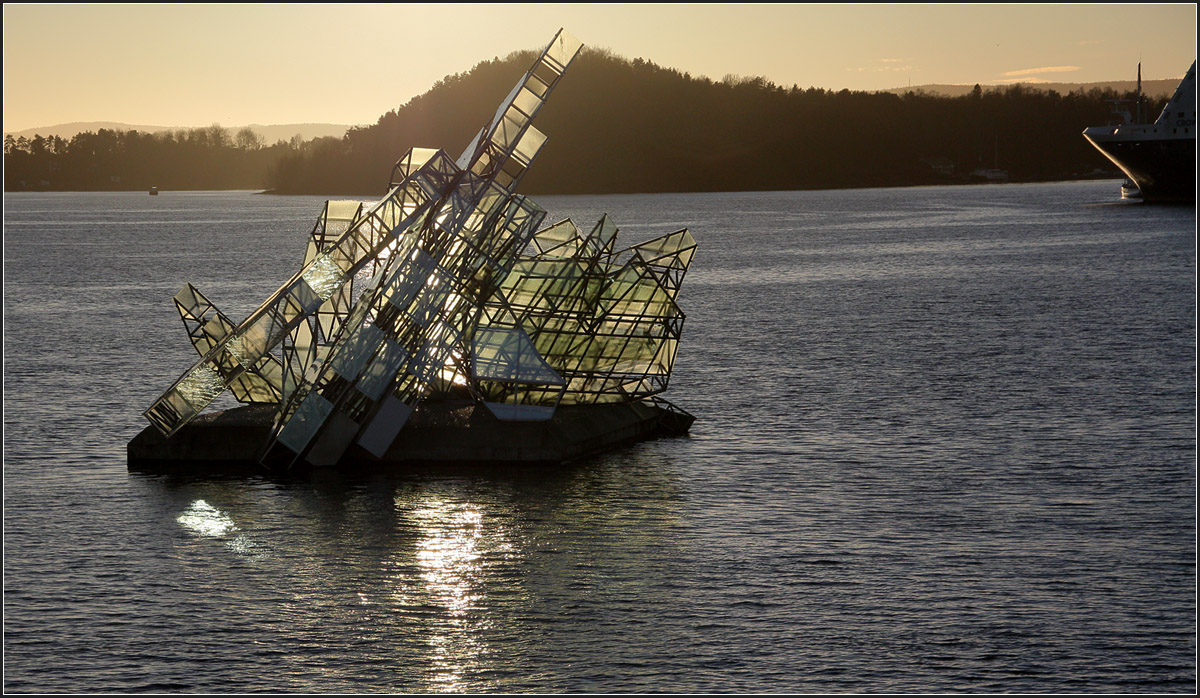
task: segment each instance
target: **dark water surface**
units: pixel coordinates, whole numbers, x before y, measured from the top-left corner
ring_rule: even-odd
[[[1196,686],[1196,442],[1195,209],[1121,204],[1116,181],[1054,184],[778,193],[535,198],[557,219],[569,215],[587,227],[605,210],[613,215],[627,244],[689,226],[701,246],[680,297],[688,318],[669,397],[699,417],[690,437],[649,442],[549,474],[423,474],[354,480],[331,472],[299,479],[149,476],[126,472],[124,444],[146,425],[140,413],[195,360],[170,297],[191,280],[230,315],[240,319],[297,269],[323,199],[234,193],[24,194],[4,196],[4,688],[10,692],[1192,692]]]

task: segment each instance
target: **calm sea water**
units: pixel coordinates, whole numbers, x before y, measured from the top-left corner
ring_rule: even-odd
[[[1192,692],[1196,687],[1196,210],[1123,204],[1114,182],[778,193],[535,198],[552,213],[588,225],[607,210],[628,244],[688,226],[701,245],[681,297],[688,319],[669,398],[699,417],[689,437],[649,442],[549,474],[427,474],[353,479],[330,472],[297,479],[150,476],[127,472],[124,445],[146,424],[139,413],[194,361],[170,298],[191,280],[232,316],[242,317],[295,270],[323,199],[230,193],[26,194],[4,196],[4,689],[12,692]]]

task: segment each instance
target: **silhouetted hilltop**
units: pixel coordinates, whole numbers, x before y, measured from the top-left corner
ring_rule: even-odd
[[[911,92],[904,95],[780,87],[760,78],[701,79],[639,59],[629,61],[604,51],[584,50],[538,118],[537,125],[550,139],[521,187],[529,193],[593,193],[788,189],[925,184],[966,179],[975,169],[999,167],[1015,180],[1066,179],[1112,168],[1080,135],[1084,128],[1111,120],[1112,99],[1127,96],[1099,88],[1065,95],[1021,86],[982,90],[954,98]],[[351,129],[341,141],[324,140],[305,150],[288,153],[272,174],[270,186],[284,193],[382,194],[393,162],[411,147],[440,147],[457,157],[535,56],[521,51],[506,58],[481,63],[467,73],[450,76],[369,127]],[[1146,106],[1156,114],[1162,102]]]
[[[1133,93],[1097,88],[1062,93],[1020,85],[984,89],[976,85],[967,95],[949,97],[914,91],[901,94],[777,86],[762,78],[699,78],[640,59],[628,60],[606,51],[584,49],[536,121],[549,140],[521,187],[527,193],[589,193],[768,190],[911,185],[970,181],[974,170],[1002,168],[1014,182],[1120,175],[1081,135],[1084,128],[1113,121],[1113,100],[1133,98]],[[5,137],[5,190],[221,189],[270,189],[282,193],[376,197],[383,195],[394,162],[412,147],[440,147],[456,158],[535,58],[534,52],[517,52],[505,58],[482,62],[467,72],[449,76],[369,126],[350,128],[344,135],[271,142],[247,127],[233,133],[219,126],[159,133],[103,129],[71,137]],[[1142,113],[1156,116],[1165,100],[1146,100]]]

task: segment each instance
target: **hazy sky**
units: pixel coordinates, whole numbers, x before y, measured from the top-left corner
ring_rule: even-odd
[[[4,4],[4,131],[13,131],[77,121],[108,121],[173,127],[321,122],[364,125],[430,88],[440,78],[518,49],[539,49],[563,26],[587,45],[719,80],[728,74],[763,77],[784,86],[869,90],[924,84],[998,84],[1010,81],[1094,82],[1135,78],[1139,60],[1146,79],[1180,78],[1196,56],[1195,4],[937,5],[691,5],[493,5],[122,5]]]

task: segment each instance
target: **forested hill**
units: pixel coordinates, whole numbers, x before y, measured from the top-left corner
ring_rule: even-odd
[[[1080,135],[1084,128],[1112,120],[1112,91],[1062,95],[1016,86],[953,98],[919,94],[868,93],[779,87],[760,78],[717,81],[697,78],[638,59],[629,61],[601,51],[585,51],[571,66],[535,123],[550,138],[521,186],[528,193],[587,193],[766,190],[922,184],[969,176],[974,169],[999,167],[1016,180],[1040,180],[1079,177],[1110,164]],[[280,192],[381,194],[394,161],[411,146],[440,147],[456,158],[533,60],[534,54],[523,53],[478,65],[466,74],[452,76],[369,127],[350,130],[343,140],[315,143],[311,150],[288,154],[269,184]],[[1161,101],[1146,108],[1160,111]]]
[[[1134,96],[1097,89],[1063,94],[1020,86],[976,90],[962,97],[841,91],[777,86],[761,78],[700,79],[641,59],[630,60],[587,48],[573,63],[535,123],[550,138],[520,188],[530,194],[766,190],[908,185],[966,181],[976,168],[1003,168],[1013,181],[1067,179],[1115,169],[1080,135],[1085,127],[1112,122],[1113,100]],[[411,147],[440,147],[456,158],[535,58],[533,52],[518,52],[506,58],[483,62],[466,73],[450,76],[369,127],[353,128],[343,137],[277,143],[268,147],[240,133],[233,137],[216,127],[175,134],[84,133],[71,140],[11,141],[5,143],[5,191],[25,189],[264,188],[286,193],[375,197],[383,195],[393,163]],[[1144,105],[1143,113],[1157,115],[1165,100]]]

